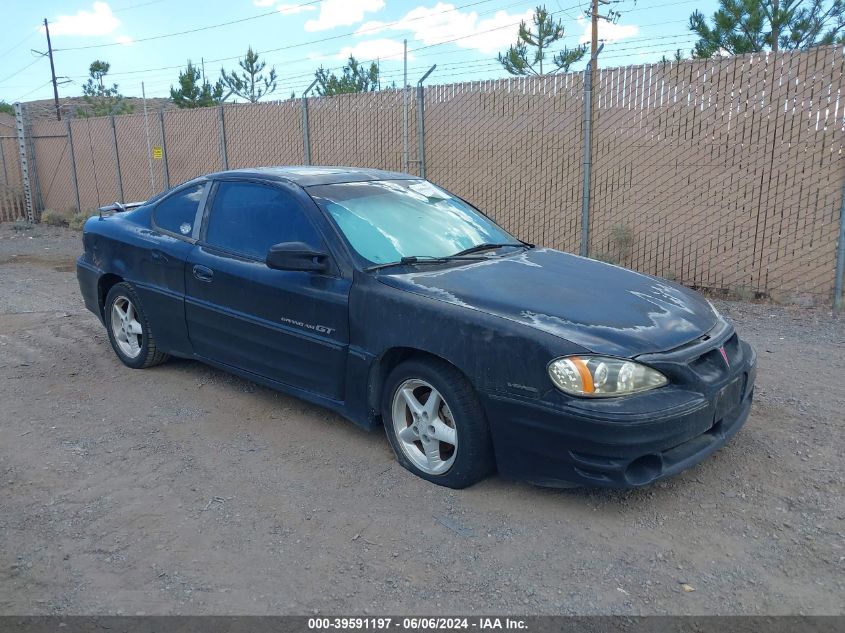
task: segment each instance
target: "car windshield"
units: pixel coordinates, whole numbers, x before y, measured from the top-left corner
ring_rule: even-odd
[[[405,257],[447,257],[484,244],[510,244],[521,246],[520,242],[479,212],[442,189],[424,180],[386,180],[313,186],[307,190],[318,204],[331,215],[355,251],[365,259],[376,264],[396,262]]]

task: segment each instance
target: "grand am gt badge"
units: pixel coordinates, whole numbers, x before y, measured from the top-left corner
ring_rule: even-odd
[[[312,324],[284,317],[280,317],[281,322],[296,326],[301,328],[306,329],[322,334],[330,335],[337,329],[326,326],[317,324]]]

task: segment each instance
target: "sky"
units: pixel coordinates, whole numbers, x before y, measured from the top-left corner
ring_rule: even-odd
[[[283,99],[295,92],[297,96],[313,81],[315,68],[339,69],[351,53],[361,61],[378,61],[383,85],[403,85],[403,40],[407,39],[409,83],[414,84],[433,63],[438,66],[426,84],[443,84],[508,76],[495,57],[515,41],[520,20],[529,19],[538,0],[121,0],[17,0],[6,5],[0,30],[0,99],[10,102],[52,98],[49,61],[42,54],[47,48],[42,20],[49,21],[60,96],[80,96],[91,62],[98,59],[111,63],[109,77],[125,96],[141,96],[143,82],[147,96],[166,97],[188,59],[203,67],[212,84],[219,77],[221,67],[234,68],[250,44],[278,74],[278,90],[267,99]],[[606,43],[598,65],[608,67],[655,62],[681,48],[688,57],[696,38],[687,30],[688,17],[696,8],[710,16],[718,6],[715,0],[611,0],[601,7],[600,14],[611,10],[620,14],[615,23],[600,21],[599,38]],[[572,46],[589,41],[590,24],[583,15],[589,4],[583,0],[546,0],[545,7],[564,24],[566,34],[560,45]],[[581,61],[572,70],[584,69]]]

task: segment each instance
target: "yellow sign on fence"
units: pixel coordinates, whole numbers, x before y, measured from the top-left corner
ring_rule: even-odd
[[[163,158],[163,151],[161,146],[154,146],[152,149],[152,155],[153,159],[155,159],[159,160]]]

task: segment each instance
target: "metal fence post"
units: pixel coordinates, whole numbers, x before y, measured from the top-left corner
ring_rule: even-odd
[[[113,144],[115,167],[115,173],[116,181],[119,197],[119,202],[125,203],[119,155],[118,141],[117,139],[115,118],[112,114],[110,117],[110,121],[113,134]]]
[[[845,274],[845,179],[843,179],[842,200],[840,211],[839,238],[838,237],[837,256],[835,272],[834,297],[833,306],[835,312],[839,312],[842,308],[843,300],[843,274]]]
[[[436,63],[419,79],[417,86],[418,110],[417,116],[418,122],[419,143],[418,141],[419,169],[421,178],[426,178],[425,147],[424,112],[424,92],[423,83],[428,76],[436,69]]]
[[[228,162],[227,145],[225,126],[224,106],[220,105],[218,108],[219,138],[220,156],[223,170],[228,170],[229,168]]]
[[[75,195],[76,205],[77,212],[81,212],[80,193],[78,183],[77,170],[71,124],[71,118],[66,118],[67,140],[69,148],[71,164],[71,173],[72,183]]]
[[[25,197],[27,218],[28,222],[34,223],[34,215],[32,193],[30,185],[29,170],[27,158],[23,119],[22,107],[20,103],[15,103],[15,109],[16,127],[19,151],[20,164]]]
[[[407,173],[409,166],[408,121],[408,100],[407,61],[407,39],[405,39],[403,46],[404,53],[403,58],[403,135],[403,172]]]
[[[304,160],[306,165],[311,165],[311,156],[310,135],[308,113],[307,95],[314,87],[319,80],[315,79],[302,94],[301,98],[302,118],[303,139],[304,147]]]
[[[170,182],[168,162],[164,120],[163,110],[159,110],[159,121],[161,138],[163,173],[164,185],[163,190],[166,190],[170,188]]]
[[[4,178],[3,184],[7,186],[9,182],[7,166],[2,140],[0,140],[0,159],[2,163]]]
[[[584,129],[582,174],[583,172],[581,223],[581,236],[579,252],[580,256],[585,257],[589,256],[589,235],[591,180],[591,155],[592,133],[592,69],[594,61],[605,45],[601,44],[596,52],[595,57],[591,57],[584,71]]]

